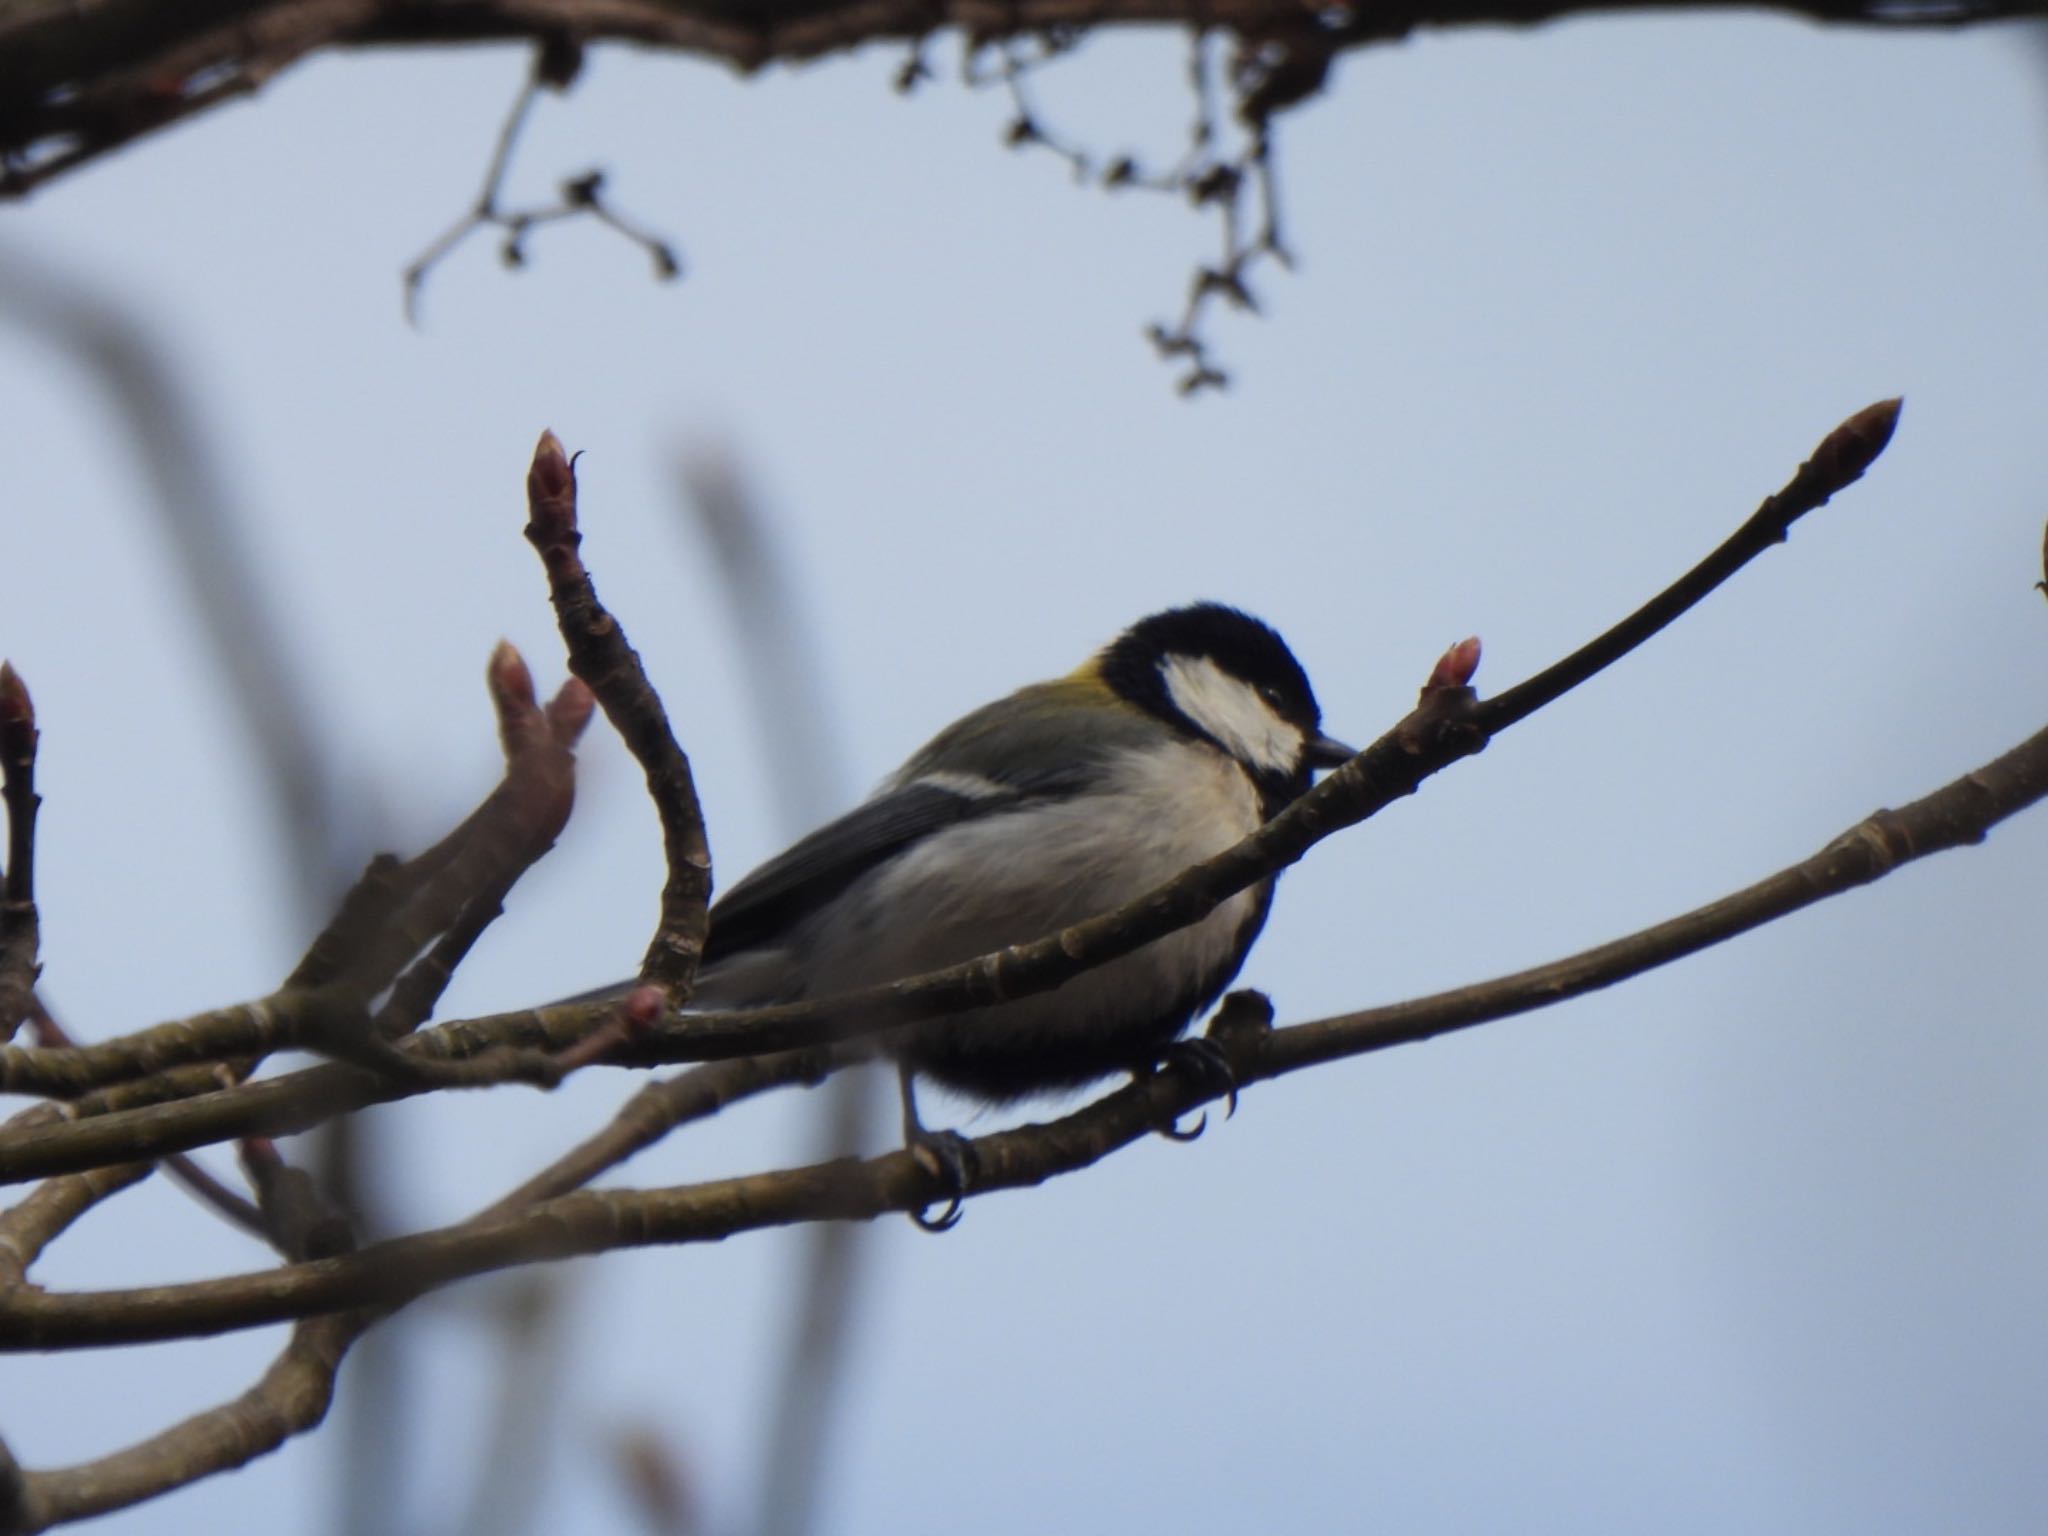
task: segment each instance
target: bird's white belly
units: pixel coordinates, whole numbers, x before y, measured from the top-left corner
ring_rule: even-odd
[[[1243,772],[1214,749],[1193,741],[1130,756],[1114,768],[1102,791],[975,819],[940,832],[865,879],[851,906],[890,917],[886,928],[838,925],[809,935],[802,949],[803,991],[816,997],[914,974],[1032,939],[1120,906],[1235,843],[1261,822],[1257,796]],[[993,1098],[1092,1080],[1147,1055],[1185,1028],[1189,1014],[1227,985],[1264,910],[1264,890],[1256,887],[1230,898],[1200,922],[1044,993],[918,1026],[905,1051],[913,1065]]]

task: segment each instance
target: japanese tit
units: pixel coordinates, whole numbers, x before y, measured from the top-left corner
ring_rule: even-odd
[[[1209,602],[1141,619],[1067,677],[1026,687],[953,723],[907,761],[865,802],[749,874],[715,903],[692,1007],[723,1010],[822,997],[950,965],[1112,910],[1235,843],[1306,790],[1315,771],[1344,762],[1353,750],[1323,734],[1309,679],[1282,639],[1262,621]],[[908,1135],[922,1136],[910,1090],[914,1073],[992,1103],[1086,1084],[1119,1071],[1143,1072],[1231,982],[1267,917],[1272,880],[1233,896],[1200,921],[1041,994],[907,1025],[896,1039]]]

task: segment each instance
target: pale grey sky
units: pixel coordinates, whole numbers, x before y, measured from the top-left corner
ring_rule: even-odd
[[[1077,191],[1052,158],[1002,151],[1003,101],[947,82],[899,100],[887,51],[759,78],[602,49],[572,98],[543,102],[519,165],[528,192],[599,161],[621,206],[678,239],[688,280],[657,288],[638,254],[591,228],[543,231],[520,275],[467,248],[431,280],[418,332],[401,322],[397,272],[467,198],[523,61],[511,51],[329,59],[8,211],[5,246],[120,294],[171,342],[286,606],[349,783],[403,846],[433,837],[490,783],[495,752],[480,674],[500,634],[561,675],[542,582],[520,533],[525,456],[544,425],[580,450],[587,557],[684,729],[727,882],[778,845],[732,635],[673,507],[674,445],[724,439],[757,476],[813,607],[855,783],[868,784],[961,709],[1076,660],[1143,611],[1208,595],[1259,611],[1294,642],[1338,735],[1366,739],[1397,717],[1443,646],[1476,630],[1500,689],[1616,617],[1719,540],[1850,410],[1903,391],[1902,429],[1874,474],[1655,645],[1293,871],[1244,976],[1297,1020],[1539,962],[1684,909],[1805,855],[1873,807],[1924,794],[2044,724],[2048,613],[2031,591],[2048,497],[2048,62],[2018,31],[1892,38],[1760,19],[1663,18],[1420,40],[1343,63],[1330,94],[1283,124],[1284,195],[1300,271],[1259,280],[1268,316],[1214,327],[1235,390],[1185,403],[1137,333],[1172,310],[1213,232],[1173,203]],[[2048,1057],[2038,965],[2048,815],[1685,965],[1556,1011],[1262,1087],[1194,1147],[1151,1143],[1047,1189],[978,1201],[945,1239],[880,1229],[824,1531],[1174,1531],[2026,1533],[2048,1503],[2048,1338],[2039,1298],[2048,1249]],[[49,992],[84,1033],[104,1034],[267,989],[306,937],[236,722],[164,563],[134,464],[72,366],[10,331],[0,349],[9,466],[0,644],[34,689],[44,735],[41,874]],[[740,1521],[795,1244],[766,1236],[580,1266],[546,1529],[633,1531],[593,1448],[615,1418],[651,1418],[684,1447],[722,1530]],[[475,957],[450,1006],[475,1010],[556,995],[630,969],[652,916],[660,851],[630,763],[598,738],[575,823]],[[99,1454],[242,1388],[277,1342],[267,1334],[134,1353],[0,1360],[1,1431],[32,1465]],[[542,1163],[629,1088],[591,1073],[551,1100],[517,1090],[378,1113],[409,1220],[453,1218]],[[1046,115],[1079,139],[1171,156],[1187,115],[1178,41],[1100,41],[1038,84]],[[49,1283],[107,1285],[252,1266],[261,1253],[154,1187],[96,1215],[46,1268]],[[466,1485],[489,1334],[445,1300],[407,1337],[431,1392],[412,1437],[419,1530]],[[161,1534],[323,1519],[335,1453],[322,1436],[99,1529]],[[625,1177],[664,1182],[794,1157],[809,1105],[789,1095],[647,1155]]]

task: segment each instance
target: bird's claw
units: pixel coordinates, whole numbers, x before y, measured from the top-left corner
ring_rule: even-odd
[[[1238,1080],[1228,1055],[1216,1041],[1202,1035],[1171,1043],[1161,1055],[1161,1068],[1168,1069],[1178,1066],[1186,1071],[1202,1086],[1212,1092],[1222,1092],[1225,1102],[1225,1119],[1233,1117],[1238,1105]]]
[[[1177,1120],[1159,1128],[1159,1134],[1171,1141],[1182,1143],[1192,1142],[1200,1138],[1206,1128],[1207,1120],[1206,1109],[1197,1112],[1196,1118],[1192,1125],[1183,1129]]]
[[[1200,1036],[1170,1043],[1160,1054],[1153,1070],[1162,1072],[1180,1068],[1212,1094],[1221,1093],[1225,1099],[1225,1119],[1235,1115],[1238,1099],[1237,1077],[1227,1054],[1215,1040]],[[1177,1121],[1161,1129],[1160,1134],[1175,1142],[1192,1142],[1206,1130],[1207,1118],[1204,1109],[1189,1128],[1182,1129]]]
[[[911,1220],[922,1230],[931,1233],[945,1232],[957,1224],[963,1213],[963,1203],[972,1172],[973,1156],[970,1144],[954,1131],[919,1131],[910,1140],[908,1148],[913,1158],[944,1190],[944,1203],[937,1216],[930,1215],[930,1204],[909,1212]]]

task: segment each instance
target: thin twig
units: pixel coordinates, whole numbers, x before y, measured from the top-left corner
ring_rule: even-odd
[[[643,771],[662,832],[667,869],[656,930],[641,964],[641,980],[659,986],[677,1003],[688,997],[706,939],[712,863],[689,760],[676,740],[663,707],[622,627],[603,607],[580,557],[574,467],[553,432],[544,432],[536,449],[528,479],[529,519],[525,534],[541,557],[572,673],[588,686]]]
[[[265,1138],[246,1138],[240,1145],[241,1162],[258,1195],[260,1216],[278,1249],[292,1260],[327,1257],[352,1250],[355,1245],[354,1227],[348,1215],[327,1197],[309,1174],[287,1164],[272,1142]]]
[[[1787,540],[1791,524],[1861,478],[1887,446],[1896,427],[1903,401],[1895,397],[1863,408],[1831,431],[1781,490],[1766,498],[1753,515],[1706,559],[1615,626],[1542,672],[1477,707],[1477,722],[1494,732],[1522,719],[1609,666],[1677,619],[1764,551]]]
[[[19,1026],[34,1010],[34,989],[38,975],[39,927],[33,876],[36,819],[40,800],[33,781],[39,735],[32,702],[23,682],[10,663],[0,662],[0,793],[8,826],[6,870],[0,886],[0,1043],[11,1039]]]
[[[408,323],[418,325],[420,295],[430,271],[473,234],[484,228],[497,228],[506,234],[499,251],[504,265],[518,269],[526,263],[525,241],[535,227],[581,217],[595,220],[647,252],[658,280],[672,280],[682,275],[682,261],[673,244],[621,215],[603,200],[603,172],[592,170],[564,180],[556,204],[516,210],[502,209],[500,202],[513,155],[534,104],[543,90],[565,92],[580,71],[583,52],[572,31],[546,33],[537,40],[533,65],[502,124],[475,203],[408,265],[403,275],[403,305]]]
[[[165,1170],[182,1189],[241,1231],[261,1241],[277,1247],[275,1234],[260,1208],[216,1178],[189,1154],[177,1153],[162,1159]],[[30,1024],[39,1047],[70,1047],[73,1043],[65,1029],[39,998],[34,998]],[[302,1256],[286,1252],[288,1257]]]
[[[726,454],[706,453],[685,457],[680,466],[686,506],[714,557],[721,579],[716,583],[747,674],[757,736],[781,822],[790,841],[824,820],[840,795],[843,757],[821,685],[822,653],[813,641],[793,576],[758,498]],[[820,1478],[843,1385],[870,1231],[851,1223],[817,1223],[804,1230],[786,1329],[783,1361],[772,1393],[758,1479],[757,1536],[799,1536],[813,1526]],[[842,1071],[825,1083],[804,1143],[812,1159],[854,1155],[864,1146],[879,1109],[877,1075]]]
[[[109,1165],[44,1181],[15,1205],[0,1214],[0,1292],[23,1286],[28,1270],[50,1244],[95,1205],[146,1177],[152,1166],[144,1161]]]
[[[648,1085],[629,1099],[608,1124],[473,1217],[472,1222],[488,1222],[581,1188],[683,1125],[711,1117],[731,1103],[785,1086],[819,1083],[841,1067],[873,1053],[857,1044],[760,1055],[705,1064]]]
[[[296,1325],[283,1351],[254,1386],[231,1402],[203,1411],[142,1442],[105,1457],[69,1467],[19,1473],[18,1524],[6,1528],[11,1536],[22,1536],[137,1504],[215,1473],[239,1468],[320,1422],[328,1411],[341,1359],[373,1317],[362,1313],[319,1317]]]

